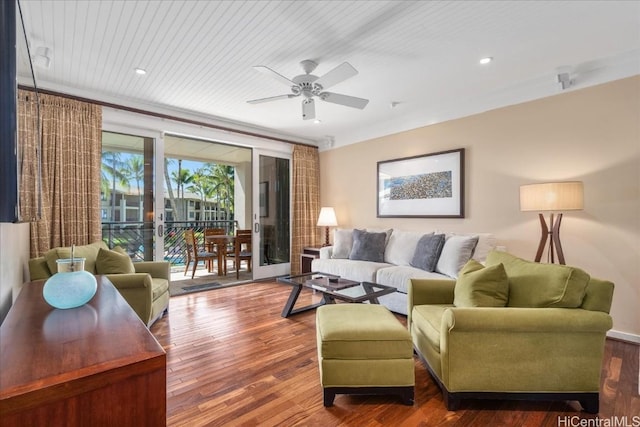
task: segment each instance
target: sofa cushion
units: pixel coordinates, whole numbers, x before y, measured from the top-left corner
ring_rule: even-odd
[[[97,274],[124,274],[135,273],[135,268],[130,258],[127,254],[117,250],[111,250],[100,248],[96,260],[96,270]]]
[[[334,236],[332,253],[331,257],[337,259],[348,259],[352,248],[353,242],[353,229],[335,229],[334,232]]]
[[[457,278],[460,270],[472,256],[473,252],[478,241],[478,235],[449,235],[446,239],[436,267],[435,271],[446,275],[453,278]]]
[[[449,277],[435,272],[430,272],[417,268],[409,266],[394,266],[386,265],[385,267],[377,270],[376,276],[374,282],[385,285],[395,287],[397,291],[406,294],[407,292],[409,279],[449,279]]]
[[[99,250],[102,249],[108,249],[107,245],[102,240],[88,245],[76,246],[74,249],[74,258],[85,258],[85,270],[94,274],[96,273],[95,264]],[[53,248],[46,252],[44,256],[47,262],[47,266],[53,275],[57,272],[57,265],[56,260],[58,259],[71,258],[71,247],[56,247],[58,248]]]
[[[387,243],[385,250],[385,262],[401,266],[409,266],[414,255],[417,244],[421,237],[428,233],[412,231],[402,231],[394,230]]]
[[[573,308],[579,307],[582,303],[590,277],[587,273],[578,268],[562,265],[536,263],[519,258],[505,252],[493,251],[487,255],[487,266],[495,265],[502,263],[509,279],[509,300],[507,305],[511,307],[540,307]]]
[[[445,240],[444,234],[428,234],[421,237],[416,246],[416,249],[410,265],[426,271],[434,272],[443,247]]]
[[[354,229],[353,234],[353,244],[349,258],[351,260],[356,260],[378,262],[384,262],[384,255],[386,236],[385,232],[379,233],[375,233],[364,231],[365,230]]]
[[[417,329],[422,335],[426,336],[429,342],[438,353],[440,352],[440,341],[442,320],[445,310],[453,307],[453,305],[433,305],[418,305],[413,307],[411,318],[412,322],[411,327]]]
[[[459,274],[454,290],[454,305],[458,307],[502,307],[506,306],[508,299],[509,285],[509,281],[502,263],[486,267],[474,260],[469,260],[462,269]]]
[[[365,261],[355,261],[347,259],[314,259],[312,262],[312,270],[318,272],[336,275],[348,279],[361,282],[361,281],[376,282],[376,272],[382,268],[389,267],[390,264]]]

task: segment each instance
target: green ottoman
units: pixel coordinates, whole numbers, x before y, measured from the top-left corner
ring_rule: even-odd
[[[409,332],[386,307],[373,304],[344,304],[321,305],[317,310],[316,319],[317,342],[320,377],[324,395],[324,406],[332,406],[335,394],[399,394],[406,405],[413,405],[415,380],[414,371],[413,346]]]

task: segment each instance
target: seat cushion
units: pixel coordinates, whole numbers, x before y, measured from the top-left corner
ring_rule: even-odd
[[[581,306],[590,278],[588,274],[581,269],[564,265],[545,264],[528,261],[514,256],[508,253],[499,251],[491,251],[487,257],[486,265],[491,266],[502,263],[509,279],[509,294],[508,307],[538,307],[561,308],[576,308]]]
[[[152,297],[154,301],[164,294],[168,292],[169,288],[169,281],[165,279],[159,278],[152,278]]]
[[[318,337],[319,354],[324,358],[352,360],[361,359],[387,359],[412,358],[413,350],[411,338],[407,330],[395,317],[389,310],[382,306],[371,304],[333,304],[319,307],[316,314],[316,325]]]
[[[411,327],[414,328],[427,338],[435,350],[439,353],[440,351],[440,340],[442,319],[445,310],[454,307],[453,305],[419,305],[413,307],[412,316],[411,315],[412,323]]]
[[[312,267],[313,271],[329,274],[337,275],[341,277],[356,281],[364,281],[375,282],[376,278],[376,273],[380,268],[389,267],[390,264],[365,261],[360,261],[345,259],[323,259],[321,258],[312,260]]]
[[[395,287],[397,291],[406,294],[407,292],[409,279],[450,279],[449,277],[439,273],[426,271],[415,267],[407,266],[387,266],[387,267],[379,269],[376,274],[374,282],[385,285]]]

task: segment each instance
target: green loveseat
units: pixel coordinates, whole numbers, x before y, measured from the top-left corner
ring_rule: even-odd
[[[578,400],[587,412],[598,413],[600,378],[606,333],[613,325],[609,314],[614,286],[611,282],[592,278],[580,269],[567,266],[529,262],[504,252],[489,253],[485,266],[465,266],[458,281],[418,279],[410,280],[408,296],[408,325],[416,351],[442,390],[445,404],[449,410],[455,410],[464,398],[553,400]],[[498,287],[506,280],[505,286],[492,294],[491,287]],[[477,277],[490,276],[484,283]]]
[[[128,255],[118,250],[110,251],[104,242],[100,241],[88,245],[76,246],[74,252],[74,257],[85,258],[85,270],[94,274],[104,274],[114,285],[120,293],[147,326],[151,326],[158,318],[168,311],[169,299],[170,263],[163,261],[149,261],[132,263]],[[49,249],[43,256],[29,260],[30,280],[47,279],[57,271],[56,260],[62,258],[70,258],[70,248],[66,247]]]

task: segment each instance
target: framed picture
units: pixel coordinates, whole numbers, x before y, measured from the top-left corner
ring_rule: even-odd
[[[259,213],[260,217],[269,217],[269,181],[259,182]]]
[[[377,217],[420,217],[443,218],[464,218],[464,149],[446,151],[410,157],[377,162]]]

